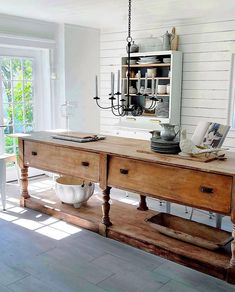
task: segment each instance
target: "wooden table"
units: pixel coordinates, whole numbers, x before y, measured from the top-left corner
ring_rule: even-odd
[[[50,132],[38,132],[26,137],[19,138],[19,162],[21,169],[22,191],[22,204],[25,205],[30,196],[28,192],[28,170],[29,166],[61,174],[82,178],[94,182],[98,182],[103,192],[102,217],[101,221],[104,229],[112,234],[116,232],[109,217],[110,205],[110,191],[112,187],[130,191],[140,194],[140,210],[147,210],[145,198],[147,196],[198,208],[230,216],[233,224],[233,241],[231,245],[231,256],[230,263],[224,268],[226,272],[222,277],[208,270],[208,273],[225,279],[229,282],[235,284],[235,164],[235,153],[227,153],[228,161],[214,161],[207,163],[182,159],[175,155],[167,155],[142,153],[149,149],[149,141],[114,137],[107,137],[105,140],[87,143],[79,143],[53,139]],[[180,262],[206,271],[198,265],[187,263],[188,259]],[[192,258],[196,261],[196,256],[193,251]],[[117,239],[124,239],[124,234]],[[171,242],[176,245],[176,240]],[[125,220],[128,220],[125,213]]]

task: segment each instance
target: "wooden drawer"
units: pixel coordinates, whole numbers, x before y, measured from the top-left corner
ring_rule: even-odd
[[[99,180],[99,155],[94,153],[87,152],[74,149],[61,147],[52,145],[35,142],[25,141],[24,144],[24,164],[33,167],[54,172],[57,173],[75,176],[88,180],[98,182]]]
[[[109,163],[108,184],[110,186],[129,190],[138,191],[143,194],[147,194],[151,196],[165,199],[171,201],[196,207],[199,207],[220,212],[225,214],[229,213],[230,209],[232,188],[232,177],[187,169],[161,165],[159,164],[143,162],[122,158],[110,157]]]

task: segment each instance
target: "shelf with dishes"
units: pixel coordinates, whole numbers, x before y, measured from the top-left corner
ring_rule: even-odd
[[[159,79],[160,80],[170,80],[170,77],[154,77],[155,80]],[[134,78],[130,78],[130,80],[138,80],[138,78],[136,77]],[[147,77],[147,80],[152,80],[152,78],[151,77]],[[140,80],[145,80],[145,78],[143,77],[141,77]],[[124,77],[121,79],[128,80],[126,79],[128,78]]]
[[[171,94],[158,94],[157,92],[157,96],[160,97],[165,97],[166,95],[166,97],[170,95]],[[133,96],[144,96],[144,94],[139,94],[135,93],[134,95],[133,93],[128,95]],[[124,95],[127,96],[127,94]],[[149,98],[150,98],[150,97],[149,96]]]
[[[143,64],[132,64],[134,65],[130,64],[131,69],[132,68],[135,67],[139,68],[138,67],[140,68],[147,67],[169,67],[172,65],[169,63],[154,63],[150,64],[147,63]],[[127,63],[126,65],[122,65],[122,67],[126,67],[126,68],[128,67]]]
[[[178,124],[180,120],[180,109],[181,87],[182,57],[182,53],[173,51],[161,51],[157,52],[131,53],[130,65],[128,65],[128,58],[126,56],[121,59],[121,68],[122,96],[123,102],[129,103],[133,108],[135,110],[129,113],[129,117],[136,115],[138,119],[145,116],[148,117],[159,118],[160,120],[164,119],[173,123]],[[128,78],[127,79],[128,66],[130,67],[129,90],[127,90]],[[128,99],[127,91],[129,91],[129,98]]]

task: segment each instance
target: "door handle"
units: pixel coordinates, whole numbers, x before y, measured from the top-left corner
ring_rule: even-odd
[[[213,193],[213,188],[205,186],[200,186],[200,190],[202,193],[206,193],[210,194]]]
[[[128,170],[126,169],[120,169],[120,173],[125,175],[128,174]]]
[[[88,167],[89,166],[89,162],[84,161],[80,164],[82,164],[82,166]]]
[[[37,152],[36,151],[32,151],[31,153],[33,156],[37,156]]]

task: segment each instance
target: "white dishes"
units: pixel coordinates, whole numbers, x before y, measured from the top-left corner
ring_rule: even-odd
[[[150,57],[152,56],[148,57],[140,57],[139,61],[136,62],[139,64],[147,64],[160,63],[160,60],[158,59],[154,56]]]
[[[133,65],[137,63],[137,60],[133,59],[130,59],[130,65]],[[128,63],[128,58],[126,61],[127,65]]]
[[[144,86],[141,86],[140,90],[140,94],[151,94],[152,90],[151,88],[148,88],[145,90]]]
[[[157,93],[160,94],[166,94],[167,88],[167,86],[165,85],[158,85],[158,88]]]
[[[163,63],[171,63],[171,58],[163,58]]]
[[[150,61],[137,61],[138,64],[148,64],[161,63],[160,60],[154,60]]]

